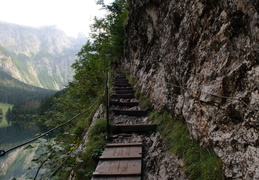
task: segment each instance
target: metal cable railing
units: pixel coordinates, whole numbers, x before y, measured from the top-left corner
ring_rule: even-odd
[[[103,95],[95,101],[89,108],[80,113],[76,115],[72,118],[65,122],[55,127],[40,135],[36,137],[25,142],[10,148],[6,150],[0,150],[0,157],[5,155],[11,151],[12,151],[27,144],[31,143],[43,137],[48,135],[48,134],[61,127],[66,125],[75,119],[87,112],[99,101],[100,101],[101,98],[103,98]]]

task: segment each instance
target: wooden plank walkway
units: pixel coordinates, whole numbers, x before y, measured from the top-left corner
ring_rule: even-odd
[[[143,143],[108,143],[103,152],[95,171],[94,171],[92,180],[142,180],[142,170],[143,166],[142,163],[143,153],[142,155],[143,147]],[[110,110],[114,113],[115,116],[125,115],[128,116],[133,116],[138,117],[147,116],[148,112],[144,110],[130,110],[120,109],[120,107],[129,107],[129,108],[140,105],[138,102],[131,102],[133,98],[135,98],[133,89],[126,78],[125,74],[119,73],[115,79],[114,95],[112,93],[110,104],[116,106],[117,109]],[[154,131],[156,130],[157,124],[115,124],[116,129],[113,133],[131,133],[135,132],[140,133]]]
[[[142,170],[142,143],[117,143],[115,144],[107,144],[102,155],[95,171],[93,174],[93,180],[107,179],[112,180],[141,180]]]

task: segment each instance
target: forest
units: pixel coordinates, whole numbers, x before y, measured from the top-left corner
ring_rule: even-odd
[[[1,81],[0,84],[0,102],[11,104],[15,104],[20,103],[31,100],[40,100],[47,96],[53,95],[56,92],[52,90],[49,90],[33,86],[26,84],[17,80],[7,73],[3,71],[0,70]]]

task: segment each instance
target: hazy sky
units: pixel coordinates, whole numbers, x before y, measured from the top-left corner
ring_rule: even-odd
[[[58,28],[64,30],[67,35],[76,37],[78,32],[83,32],[87,36],[89,32],[89,26],[94,16],[102,16],[107,12],[104,10],[100,10],[101,6],[96,4],[96,0],[0,0],[0,21],[3,21],[17,24],[30,26],[35,27],[50,25],[57,25]],[[104,3],[107,5],[115,0],[104,0]]]

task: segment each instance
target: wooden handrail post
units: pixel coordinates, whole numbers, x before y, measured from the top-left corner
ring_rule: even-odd
[[[108,83],[108,69],[106,72],[106,88],[105,92],[106,96],[106,130],[108,138],[109,138],[110,133],[109,120],[109,98]]]

